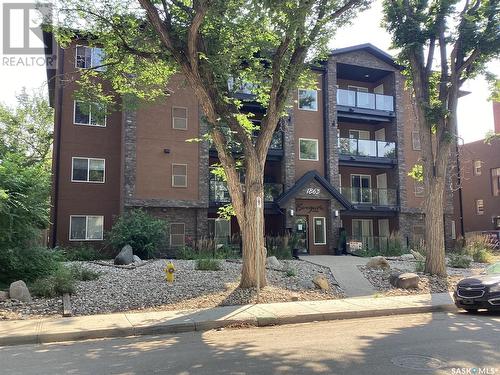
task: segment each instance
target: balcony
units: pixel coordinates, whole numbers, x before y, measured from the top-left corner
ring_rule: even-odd
[[[276,131],[273,135],[268,151],[268,155],[267,156],[268,160],[279,160],[284,156],[283,147],[283,131]],[[242,152],[241,145],[234,141],[230,141],[229,145],[233,153],[238,154]],[[210,155],[215,157],[217,156],[217,152],[212,142],[210,145]],[[255,142],[256,136],[253,136],[254,144]]]
[[[348,138],[339,138],[338,146],[339,148],[339,160],[342,165],[357,166],[365,166],[385,168],[390,168],[397,164],[396,147],[396,143],[392,142],[356,139]]]
[[[231,201],[226,182],[222,181],[214,180],[210,180],[209,189],[209,202],[218,204],[222,203],[230,203]],[[264,202],[270,203],[272,202],[283,193],[283,184],[275,183],[264,183]]]
[[[341,187],[341,194],[347,199],[357,208],[365,206],[394,207],[398,205],[398,193],[397,189],[352,187]]]
[[[350,90],[342,89],[337,89],[337,105],[367,109],[394,112],[394,100],[393,96],[363,92],[359,91]]]

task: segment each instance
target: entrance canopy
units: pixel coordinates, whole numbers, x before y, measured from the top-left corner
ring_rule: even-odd
[[[280,207],[284,207],[292,198],[309,199],[333,199],[338,203],[339,209],[351,209],[352,206],[348,200],[334,187],[323,177],[315,171],[310,171],[305,174],[295,183],[293,187],[279,196],[275,201]]]

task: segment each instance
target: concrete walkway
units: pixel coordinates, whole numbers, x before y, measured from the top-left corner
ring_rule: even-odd
[[[122,313],[64,318],[0,321],[0,346],[41,343],[130,336],[168,334],[191,331],[203,331],[222,327],[247,325],[262,326],[369,317],[442,311],[457,311],[449,293],[431,294],[406,296],[384,297],[370,297],[350,299],[294,302],[217,307],[213,308],[187,311],[168,311],[133,313]]]
[[[329,267],[334,277],[344,291],[347,297],[352,297],[369,296],[375,294],[376,290],[373,286],[364,276],[357,266],[366,264],[369,258],[365,258],[353,256],[311,255],[304,256],[301,256],[300,259],[319,265]]]

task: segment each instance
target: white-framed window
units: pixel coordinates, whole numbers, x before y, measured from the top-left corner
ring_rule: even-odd
[[[173,163],[172,166],[172,187],[187,187],[187,164],[177,164]]]
[[[171,247],[175,247],[184,246],[185,242],[185,224],[183,223],[171,223],[170,226],[170,245]]]
[[[80,157],[72,157],[72,167],[71,182],[76,182],[105,183],[105,159],[94,158]]]
[[[94,215],[70,215],[70,220],[69,241],[102,241],[103,239],[104,216]]]
[[[326,243],[326,218],[324,217],[313,217],[313,226],[314,230],[313,233],[313,237],[314,245],[325,245]]]
[[[482,164],[480,160],[475,160],[474,163],[474,175],[479,176],[482,174],[481,165]]]
[[[319,154],[318,139],[311,139],[299,138],[299,160],[303,160],[318,161],[319,159]]]
[[[187,108],[183,107],[179,107],[173,106],[172,109],[172,127],[173,129],[182,130],[187,130],[188,122],[188,112]]]
[[[482,199],[478,199],[474,202],[476,202],[476,214],[479,215],[483,215],[484,213],[484,200]]]
[[[418,130],[414,130],[411,134],[412,140],[412,146],[413,150],[417,151],[421,150],[420,134]]]
[[[75,125],[82,125],[102,127],[106,127],[106,108],[104,105],[97,103],[88,103],[81,101],[74,100],[74,116],[73,121]]]
[[[414,180],[414,195],[417,197],[424,197],[425,195],[425,189],[424,185],[422,181],[418,181]]]
[[[451,220],[451,239],[456,239],[456,225],[455,220]]]
[[[104,71],[106,67],[102,66],[104,58],[104,53],[102,49],[97,47],[81,46],[76,46],[75,65],[76,69],[77,68],[87,69],[94,68],[99,71]]]
[[[317,111],[318,109],[318,95],[317,90],[305,89],[298,89],[298,108],[301,110],[313,111]]]

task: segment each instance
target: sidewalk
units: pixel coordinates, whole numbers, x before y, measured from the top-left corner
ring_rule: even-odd
[[[217,307],[208,309],[185,311],[170,311],[135,313],[122,313],[65,318],[4,321],[0,322],[0,346],[82,340],[90,339],[174,333],[193,331],[203,331],[233,325],[245,324],[259,326],[300,323],[329,320],[369,317],[442,311],[456,311],[451,295],[447,293],[405,296],[350,298],[341,300],[309,301]]]
[[[377,292],[373,286],[364,276],[358,268],[359,265],[366,265],[366,264],[370,258],[365,258],[353,256],[312,255],[300,256],[300,259],[311,263],[327,267],[329,267],[335,279],[346,295],[348,297],[354,297],[369,296],[374,294]]]

